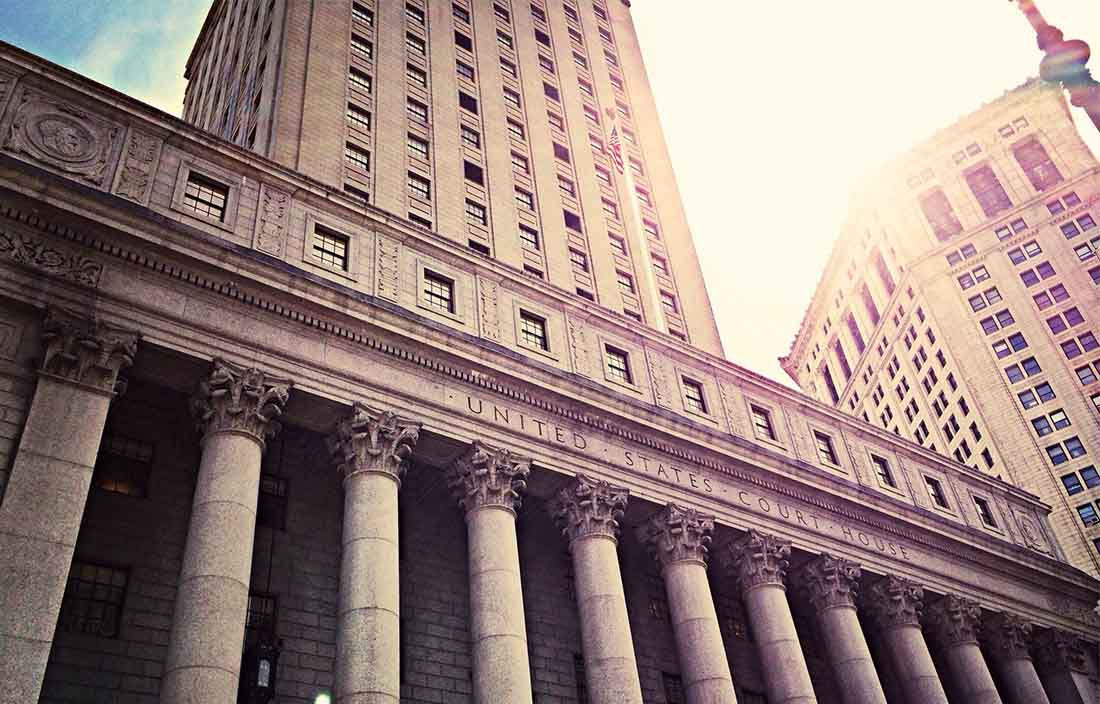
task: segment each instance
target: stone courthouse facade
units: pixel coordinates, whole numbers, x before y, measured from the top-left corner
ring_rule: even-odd
[[[216,2],[191,63],[193,81],[183,122],[12,47],[0,46],[0,395],[4,479],[0,529],[0,702],[335,702],[864,703],[1095,703],[1097,694],[1097,581],[1067,563],[1037,497],[738,367],[723,358],[623,2],[247,2]],[[602,148],[607,107],[617,110],[632,193]],[[456,68],[475,45],[478,95],[439,76]],[[288,105],[337,113],[341,117],[317,134]],[[431,97],[416,98],[417,71],[421,53],[432,53]],[[238,80],[227,55],[266,78]],[[350,100],[345,78],[378,91]],[[292,52],[324,45],[307,63]],[[644,202],[620,208],[622,191]]]

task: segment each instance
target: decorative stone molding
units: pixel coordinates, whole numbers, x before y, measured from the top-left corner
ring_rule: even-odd
[[[329,449],[337,468],[345,480],[358,472],[373,472],[387,474],[396,480],[399,484],[419,437],[421,425],[401,418],[391,411],[376,410],[356,401],[349,416],[339,421],[333,433],[328,440]]]
[[[1068,670],[1088,674],[1086,646],[1083,640],[1076,635],[1057,629],[1051,628],[1035,637],[1033,652],[1037,669],[1043,672],[1055,672]]]
[[[920,618],[923,607],[923,586],[901,577],[887,576],[877,581],[869,588],[865,602],[871,615],[882,629],[904,626],[920,626]]]
[[[500,342],[499,297],[499,284],[492,280],[478,277],[477,281],[480,317],[480,327],[481,335],[487,339],[496,342]]]
[[[644,538],[658,564],[663,568],[673,563],[683,561],[696,561],[706,565],[714,527],[714,516],[705,514],[693,508],[682,507],[670,502],[665,508],[652,517],[644,529]]]
[[[474,441],[467,450],[454,461],[448,471],[447,478],[448,484],[461,507],[468,513],[481,507],[497,507],[515,511],[522,505],[521,493],[526,487],[526,479],[530,471],[530,459],[519,456],[507,449],[493,448],[479,441]]]
[[[103,187],[117,149],[121,127],[93,115],[66,101],[61,101],[25,89],[21,96],[16,99],[5,145],[8,150],[26,155],[34,161],[74,176],[97,187]]]
[[[1030,659],[1029,647],[1032,634],[1032,625],[1018,616],[1006,612],[994,614],[984,620],[982,627],[983,642],[994,657],[1001,660],[1009,660]]]
[[[114,327],[95,319],[88,319],[70,311],[54,307],[49,309],[43,326],[42,337],[45,349],[41,373],[85,385],[106,392],[121,391],[119,372],[132,364],[140,334]]]
[[[592,370],[589,361],[589,337],[585,320],[579,320],[575,315],[566,315],[568,337],[572,367],[577,374],[588,377],[592,377]]]
[[[930,606],[926,612],[925,619],[931,627],[932,633],[941,644],[947,647],[970,643],[977,644],[981,623],[981,610],[978,602],[956,595],[948,594]]]
[[[751,529],[744,536],[728,545],[724,558],[724,565],[728,571],[737,576],[743,592],[765,585],[784,587],[784,582],[789,564],[791,545],[790,541]]]
[[[103,269],[102,265],[94,260],[64,252],[41,240],[32,239],[13,232],[0,230],[0,257],[13,260],[17,264],[32,268],[47,274],[64,278],[89,287],[98,287]]]
[[[574,541],[587,536],[604,536],[616,541],[619,528],[619,520],[625,511],[628,499],[628,490],[611,484],[605,481],[592,479],[584,475],[577,475],[573,483],[559,491],[551,505],[550,509],[563,533],[572,545]]]
[[[378,296],[395,302],[399,300],[400,292],[400,257],[401,243],[394,239],[379,234],[377,238],[377,273],[376,278]]]
[[[113,193],[144,205],[147,204],[152,185],[156,167],[163,144],[162,140],[132,129],[130,130]]]
[[[283,258],[289,221],[291,197],[287,193],[262,183],[259,201],[259,210],[256,221],[253,246],[258,250],[279,258]]]
[[[210,375],[201,381],[191,403],[191,408],[198,430],[204,437],[221,432],[235,432],[249,435],[263,446],[265,439],[274,436],[281,427],[278,419],[288,398],[291,381],[272,377],[259,369],[242,367],[221,359],[214,359]]]
[[[855,607],[857,601],[861,568],[854,562],[825,553],[812,560],[800,569],[795,580],[802,592],[806,594],[815,611],[819,612],[836,607]]]
[[[657,352],[647,347],[643,350],[656,404],[663,407],[674,408],[674,402],[670,390],[670,384],[663,360],[659,358]]]

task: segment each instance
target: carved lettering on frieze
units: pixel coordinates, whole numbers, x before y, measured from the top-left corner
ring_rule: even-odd
[[[399,264],[401,243],[391,238],[378,234],[377,241],[378,245],[377,268],[377,291],[379,296],[396,302],[399,298],[400,288],[400,275]]]
[[[575,372],[584,376],[593,376],[589,361],[588,346],[589,335],[584,322],[570,315],[567,319],[567,331],[572,365]]]
[[[115,327],[94,318],[89,318],[61,308],[51,307],[43,324],[42,337],[45,349],[41,370],[43,374],[95,388],[103,392],[121,391],[119,373],[132,364],[140,335],[135,332]]]
[[[69,103],[59,101],[32,91],[24,91],[17,101],[5,143],[5,148],[16,153],[21,153],[36,161],[78,178],[98,187],[105,186],[112,158],[117,151],[121,126],[107,121]]]
[[[663,362],[653,350],[645,348],[645,357],[649,374],[654,392],[655,401],[657,405],[669,408],[674,408],[674,400],[670,388],[670,381]]]
[[[71,254],[41,240],[27,237],[17,233],[0,230],[0,258],[9,259],[18,264],[32,268],[53,276],[59,276],[86,286],[98,287],[103,269],[102,264],[78,254]]]
[[[719,380],[719,391],[725,417],[732,433],[742,437],[746,436],[744,426],[737,412],[738,406],[736,400],[736,392],[732,384]]]
[[[290,207],[291,200],[289,194],[262,183],[259,201],[259,211],[256,222],[254,238],[254,247],[258,250],[279,258],[283,258],[289,221]]]
[[[482,337],[499,342],[500,338],[499,303],[499,283],[488,279],[478,278],[479,304]]]
[[[156,166],[163,144],[162,140],[132,129],[128,137],[114,191],[116,194],[142,204],[146,204],[152,187]]]

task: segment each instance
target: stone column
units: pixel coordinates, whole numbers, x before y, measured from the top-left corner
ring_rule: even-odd
[[[43,327],[44,359],[0,510],[0,556],[4,556],[0,577],[0,700],[12,702],[34,702],[38,700],[109,405],[114,396],[120,370],[131,364],[139,336],[59,309],[50,309]]]
[[[618,521],[626,508],[628,491],[579,474],[573,483],[559,492],[551,508],[569,543],[574,569],[576,598],[580,620],[589,701],[593,704],[642,704],[642,694],[631,634],[616,546],[619,527]]]
[[[1001,679],[1003,697],[1008,704],[1050,704],[1028,650],[1032,629],[1031,624],[1010,613],[999,613],[987,618],[983,625],[983,635],[990,658]]]
[[[1050,629],[1036,637],[1034,644],[1034,651],[1036,666],[1051,704],[1093,704],[1095,697],[1094,687],[1088,675],[1086,648],[1083,640],[1075,635],[1055,629]]]
[[[191,405],[202,439],[202,453],[174,612],[173,624],[159,699],[165,704],[200,702],[232,702],[236,698],[244,636],[261,463],[266,438],[278,431],[278,420],[288,396],[290,382],[271,377],[258,369],[241,367],[216,358],[209,376],[201,382]]]
[[[359,704],[398,704],[400,696],[400,649],[398,493],[407,462],[419,437],[420,425],[399,418],[392,412],[374,410],[356,402],[351,414],[339,423],[329,443],[334,462],[343,477],[345,495],[337,634],[335,701]]]
[[[981,621],[981,609],[976,601],[950,594],[943,597],[927,610],[926,618],[941,649],[957,691],[964,701],[975,704],[1003,704],[978,643],[978,637]]]
[[[727,547],[725,558],[727,569],[738,579],[764,676],[769,704],[809,704],[817,702],[787,599],[784,582],[790,553],[790,542],[755,530],[749,530],[747,534]]]
[[[908,704],[949,704],[928,649],[920,624],[920,616],[923,605],[923,587],[902,577],[883,577],[869,588],[866,603],[870,613],[881,632],[883,642]]]
[[[856,604],[861,573],[860,566],[845,559],[823,554],[805,565],[800,571],[796,580],[817,615],[817,623],[844,702],[848,704],[886,704],[886,699],[858,617]]]
[[[470,625],[474,672],[474,700],[476,704],[529,703],[533,701],[515,521],[531,460],[519,457],[505,449],[495,449],[475,441],[454,463],[448,471],[448,482],[465,514],[468,533],[468,566],[470,585]]]
[[[706,572],[708,551],[714,527],[713,516],[705,515],[692,508],[683,508],[671,503],[652,518],[645,528],[645,539],[661,567],[679,659],[684,690],[689,704],[715,704],[736,703],[736,696]]]

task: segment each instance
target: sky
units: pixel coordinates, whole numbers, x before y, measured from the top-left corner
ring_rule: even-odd
[[[633,0],[632,13],[728,359],[789,385],[776,360],[787,351],[845,217],[850,189],[878,165],[1036,74],[1040,55],[1030,26],[1009,0],[762,0],[750,3],[727,0]],[[183,67],[211,0],[0,0],[0,38],[177,115],[184,95]],[[1038,0],[1048,20],[1100,52],[1100,3],[1096,0]],[[1078,125],[1095,152],[1100,154],[1100,134],[1083,118]],[[1093,70],[1100,76],[1100,59],[1093,59]]]

